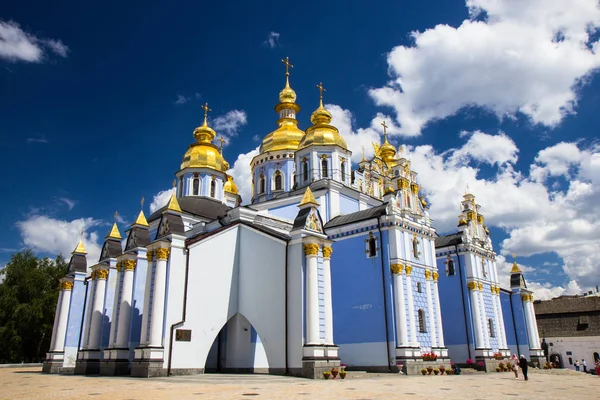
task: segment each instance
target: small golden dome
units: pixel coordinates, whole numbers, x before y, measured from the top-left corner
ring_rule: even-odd
[[[466,220],[463,218],[462,217],[459,221],[458,226],[463,226],[468,224]]]
[[[239,192],[237,187],[235,183],[234,182],[232,177],[228,175],[227,177],[227,181],[224,185],[224,191],[230,193],[234,194],[238,194]]]
[[[289,86],[289,80],[286,76],[286,86],[280,91],[279,95],[279,99],[280,103],[295,103],[296,99],[296,94],[294,90]]]
[[[332,118],[331,113],[323,107],[322,95],[323,88],[321,84],[317,86],[321,92],[319,107],[312,113],[311,118],[312,126],[306,129],[306,133],[299,145],[298,149],[302,149],[312,145],[318,145],[322,146],[329,145],[336,145],[347,150],[347,145],[343,137],[339,134],[339,130],[334,126],[330,125]]]
[[[283,118],[279,120],[279,127],[274,131],[266,135],[260,147],[260,153],[281,150],[287,150],[296,151],[301,141],[304,136],[304,132],[297,127],[297,120],[289,118]]]

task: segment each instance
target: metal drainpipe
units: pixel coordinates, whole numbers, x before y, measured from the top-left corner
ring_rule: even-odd
[[[460,288],[461,286],[461,292],[463,308],[464,317],[465,323],[465,327],[467,338],[467,342],[468,358],[471,359],[471,353],[469,339],[469,325],[467,320],[467,316],[466,303],[464,296],[464,285],[462,285],[462,267],[458,250],[458,246],[454,245],[457,257],[458,264],[460,277],[461,281]],[[466,282],[466,276],[465,278],[465,284]]]
[[[377,217],[378,225],[379,236],[380,248],[381,261],[382,277],[382,283],[384,306],[384,317],[385,327],[386,347],[387,353],[386,355],[388,367],[388,372],[391,372],[392,366],[391,367],[390,355],[389,332],[388,333],[389,325],[388,321],[387,302],[385,279],[385,267],[383,255],[383,246],[381,226],[381,221],[380,216]]]
[[[84,279],[85,291],[83,309],[83,313],[82,320],[80,326],[80,330],[78,344],[78,351],[81,350],[81,345],[84,322],[85,322],[86,307],[88,292],[88,287],[89,287],[88,283],[91,278],[91,276]]]
[[[170,330],[170,342],[168,358],[167,369],[167,376],[171,375],[172,356],[173,348],[173,336],[174,330],[176,326],[181,325],[186,322],[187,306],[188,278],[189,274],[189,249],[187,243],[184,248],[186,252],[186,263],[184,285],[183,300],[182,315],[182,320],[171,325]]]

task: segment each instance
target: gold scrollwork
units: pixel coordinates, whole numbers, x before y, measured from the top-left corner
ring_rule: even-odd
[[[533,301],[533,296],[530,294],[522,294],[521,297],[523,301]]]
[[[477,282],[471,282],[473,281],[467,283],[467,285],[469,290],[474,291],[472,290],[477,290],[478,288]]]
[[[121,263],[120,261],[116,263],[116,270],[119,272],[121,272],[122,266],[122,261]]]
[[[318,255],[319,247],[319,245],[315,243],[304,244],[304,251],[305,255]]]
[[[433,281],[436,282],[438,281],[439,276],[438,272],[433,272],[432,277],[433,275]]]
[[[91,280],[96,280],[96,271],[92,271],[91,276]]]
[[[325,258],[330,258],[332,253],[332,248],[329,246],[324,246],[322,250],[324,259]]]
[[[419,190],[419,185],[415,183],[412,183],[411,185],[411,189],[414,194],[418,194]]]
[[[123,264],[123,268],[127,271],[131,271],[135,270],[137,262],[135,261],[137,260],[125,260],[121,263]]]
[[[391,263],[390,268],[393,274],[402,274],[404,268],[402,264],[392,264]]]
[[[412,266],[408,266],[408,264],[405,268],[406,274],[408,276],[410,276],[412,271]]]
[[[496,294],[496,287],[492,285],[491,287],[490,285],[490,290],[492,294]]]
[[[168,248],[160,248],[155,250],[156,259],[159,260],[167,260],[169,256],[170,252],[170,249]]]
[[[62,289],[65,291],[71,291],[73,289],[74,283],[70,281],[64,281],[62,284]]]
[[[95,271],[97,280],[101,280],[101,279],[105,280],[107,279],[109,274],[109,270],[107,269],[99,269]]]
[[[426,280],[430,280],[431,279],[431,275],[432,275],[431,271],[427,270],[425,272],[425,276]]]
[[[478,290],[481,291],[483,290],[483,285],[480,281],[478,284]]]
[[[148,262],[152,262],[153,261],[154,251],[150,250],[148,250],[146,256],[147,254],[147,258]]]

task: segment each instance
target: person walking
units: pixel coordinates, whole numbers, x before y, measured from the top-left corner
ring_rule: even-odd
[[[513,354],[510,360],[510,362],[511,368],[515,375],[515,379],[518,379],[518,369],[519,361],[516,355],[517,354]]]
[[[583,359],[582,358],[581,364],[583,368],[583,372],[586,373],[587,373],[587,365],[585,360]]]
[[[580,372],[580,365],[579,360],[576,360],[574,364],[574,365],[576,372]]]
[[[524,378],[525,381],[528,381],[528,364],[527,360],[523,354],[521,354],[519,362],[519,365],[522,370],[522,371]]]

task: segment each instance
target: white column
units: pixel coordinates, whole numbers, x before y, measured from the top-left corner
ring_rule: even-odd
[[[500,305],[499,291],[499,287],[495,286],[492,286],[492,299],[495,311],[495,315],[496,335],[498,339],[498,349],[506,349],[505,341],[506,341],[503,321],[502,316],[502,311]]]
[[[325,345],[334,345],[333,330],[333,317],[331,283],[330,256],[331,258],[332,249],[328,246],[323,246],[323,269],[324,291],[325,324]]]
[[[73,286],[73,282],[65,281],[61,283],[63,289],[63,293],[61,297],[61,303],[58,323],[56,327],[56,335],[55,340],[54,347],[53,351],[58,352],[64,351],[64,347],[69,313],[71,295]]]
[[[477,295],[478,289],[477,282],[468,282],[468,286],[470,293],[472,310],[473,318],[473,322],[475,329],[476,348],[481,348],[485,347],[485,344],[482,333],[480,306]]]
[[[408,346],[409,345],[407,328],[406,313],[403,282],[403,266],[400,264],[392,264],[391,268],[393,275],[393,279],[395,291],[394,303],[395,313],[396,341],[398,347]]]
[[[406,274],[407,294],[408,304],[409,320],[408,318],[411,334],[411,338],[410,342],[411,346],[416,347],[420,347],[417,337],[416,332],[417,330],[415,318],[415,313],[413,297],[413,293],[412,280],[410,275],[412,271],[412,266],[406,266]]]
[[[149,345],[153,347],[163,347],[163,337],[164,313],[166,288],[166,274],[167,262],[170,252],[170,248],[161,248],[155,250],[156,260],[156,266],[154,276],[154,284],[152,298],[152,305],[150,331]]]
[[[533,308],[531,300],[532,296],[527,294],[521,296],[523,300],[526,321],[529,341],[529,345],[530,349],[539,349],[539,339],[535,336],[537,336],[537,332]]]
[[[483,290],[483,286],[480,282],[477,293],[479,300],[481,316],[483,324],[482,328],[482,332],[484,340],[484,344],[485,348],[490,348],[491,346],[490,342],[489,327],[488,319],[486,311]]]
[[[140,345],[147,345],[149,342],[149,336],[147,333],[148,321],[151,310],[149,309],[151,289],[152,285],[153,266],[153,262],[154,250],[148,250],[147,253],[148,267],[147,265],[146,279],[144,295],[144,305],[142,317],[142,322],[140,336]]]
[[[90,328],[92,323],[93,307],[94,291],[96,286],[95,273],[92,273],[92,278],[88,281],[87,302],[87,308],[85,316],[84,336],[82,343],[82,349],[89,349],[89,344]]]
[[[317,260],[319,245],[314,243],[304,245],[304,250],[306,257],[306,302],[307,306],[306,313],[306,344],[308,345],[320,343],[319,327],[319,310],[318,287],[318,281]]]
[[[54,321],[53,325],[52,336],[51,340],[50,351],[54,351],[54,347],[56,342],[57,331],[57,327],[60,316],[60,309],[61,309],[63,293],[64,293],[63,288],[62,282],[60,282],[59,285],[59,296],[57,302]]]
[[[500,288],[496,286],[496,289],[497,295],[495,296],[497,305],[499,320],[502,338],[502,348],[504,349],[508,349],[508,348],[505,325],[503,315],[501,300],[500,292]]]
[[[119,296],[121,289],[121,282],[120,275],[122,270],[120,261],[118,261],[116,265],[116,270],[117,274],[116,285],[114,293],[113,308],[111,322],[110,334],[109,339],[109,348],[115,347],[114,345],[116,341],[118,325],[118,313],[119,309],[118,306],[119,300]]]
[[[436,320],[433,307],[433,301],[431,287],[431,271],[427,270],[425,273],[426,280],[425,284],[426,288],[427,303],[428,309],[428,317],[430,329],[430,333],[431,345],[433,347],[437,347],[437,337],[435,329],[436,325]]]
[[[96,283],[95,295],[92,312],[90,330],[90,336],[88,346],[89,349],[96,350],[100,348],[100,344],[102,331],[102,324],[104,312],[105,294],[106,283],[109,271],[108,269],[98,269],[94,271]]]
[[[133,290],[133,277],[135,269],[137,263],[136,260],[125,260],[122,264],[123,271],[124,274],[122,286],[121,303],[115,307],[119,306],[119,317],[116,342],[116,348],[129,348],[129,341],[131,321],[131,306]]]
[[[540,337],[539,335],[537,323],[535,316],[535,313],[533,305],[533,297],[534,296],[530,295],[530,300],[529,304],[530,308],[530,313],[535,334],[536,349],[541,349]]]
[[[438,331],[438,347],[445,347],[443,331],[442,320],[439,297],[438,286],[438,273],[433,271],[433,291],[435,307],[435,311]]]

